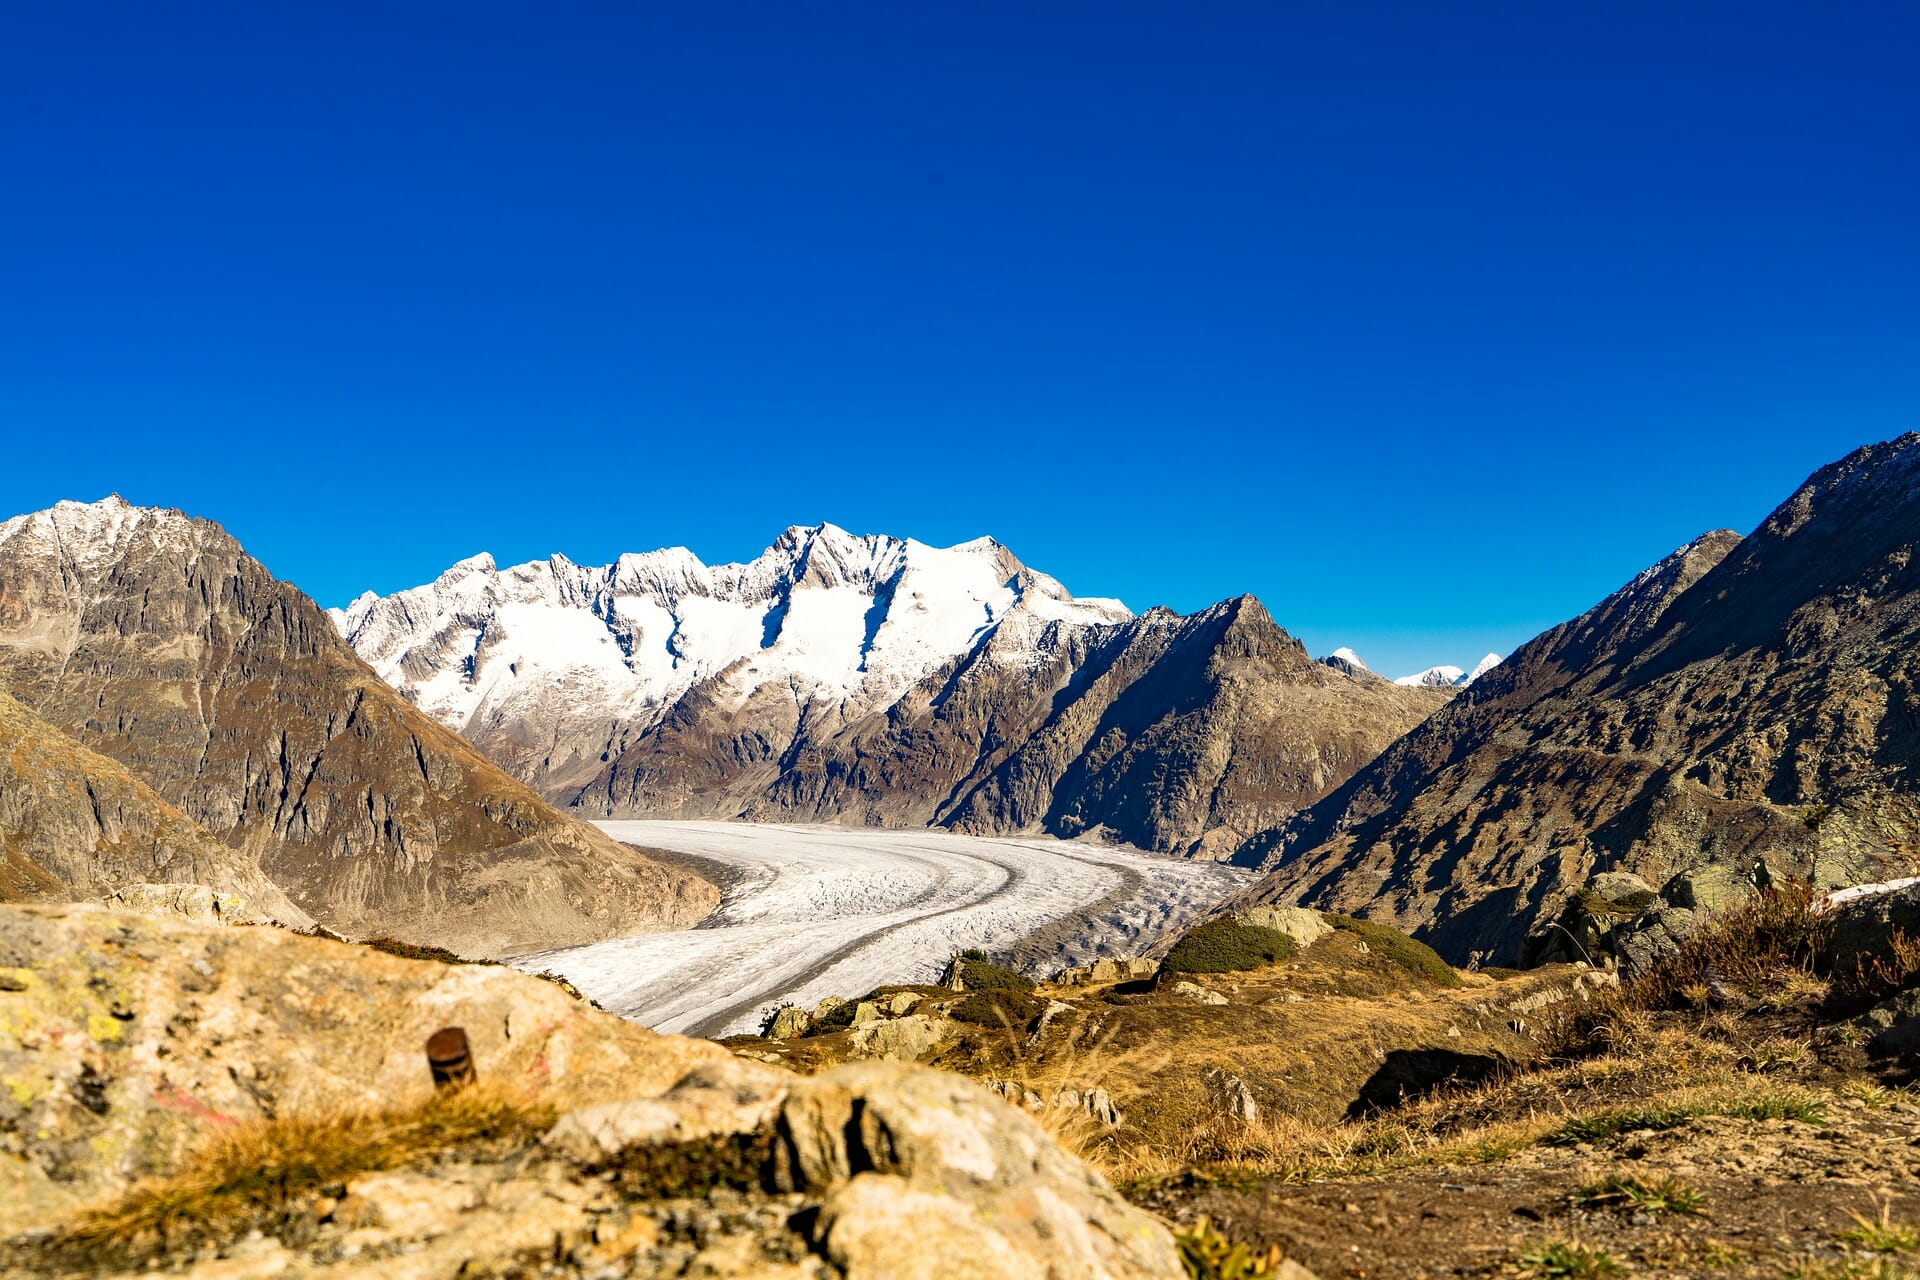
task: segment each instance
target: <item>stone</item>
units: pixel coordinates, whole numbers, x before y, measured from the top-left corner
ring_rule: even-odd
[[[1235,922],[1249,926],[1270,929],[1290,937],[1303,950],[1333,930],[1320,913],[1309,909],[1297,907],[1258,906],[1235,911],[1231,917]]]
[[[955,1024],[947,1019],[915,1014],[889,1020],[877,1020],[870,1023],[856,1023],[849,1037],[850,1051],[853,1057],[918,1061],[923,1060],[954,1034]]]
[[[690,1141],[717,1135],[750,1132],[770,1123],[785,1095],[788,1078],[736,1058],[700,1064],[659,1097],[626,1100],[577,1109],[562,1116],[542,1140],[543,1145],[587,1167],[605,1166],[630,1147]]]
[[[824,998],[817,1004],[812,1012],[813,1021],[818,1023],[848,1003],[847,999],[837,996],[829,996]]]
[[[1653,887],[1640,876],[1620,871],[1606,871],[1595,874],[1588,880],[1586,888],[1607,903],[1636,910],[1649,904],[1657,895]]]
[[[1103,1179],[1065,1154],[1033,1119],[1013,1109],[985,1087],[960,1077],[903,1064],[858,1062],[797,1081],[781,1109],[781,1132],[788,1145],[787,1181],[804,1190],[826,1175],[835,1191],[822,1205],[818,1231],[831,1259],[852,1277],[991,1275],[1181,1279],[1186,1276],[1164,1227],[1114,1193]],[[963,1255],[932,1257],[918,1250],[910,1232],[886,1237],[854,1227],[854,1211],[878,1221],[917,1222],[939,1240],[964,1243]],[[996,1270],[977,1272],[953,1270],[956,1257],[991,1258]],[[953,1200],[958,1209],[902,1194],[906,1190]]]
[[[1136,958],[1124,961],[1127,977],[1133,980],[1145,980],[1153,978],[1159,973],[1160,963],[1154,960],[1143,958]]]
[[[1611,936],[1612,947],[1620,965],[1621,976],[1628,981],[1644,975],[1660,960],[1677,952],[1680,943],[1690,936],[1696,926],[1696,916],[1691,910],[1657,904],[1640,915],[1616,928]]]
[[[1724,864],[1710,864],[1676,874],[1661,887],[1660,896],[1671,905],[1704,914],[1720,911],[1741,901],[1753,894],[1754,886],[1751,879]]]
[[[773,1015],[767,1025],[765,1036],[774,1039],[789,1039],[806,1035],[811,1030],[813,1019],[805,1011],[794,1005],[782,1005]]]
[[[1205,1073],[1209,1100],[1215,1108],[1237,1120],[1242,1126],[1251,1126],[1257,1121],[1258,1107],[1249,1085],[1243,1078],[1219,1068],[1211,1068]]]
[[[896,1017],[910,1012],[921,997],[914,993],[908,992],[901,992],[894,995],[886,1002],[885,1006],[888,1013]]]
[[[1920,1054],[1920,990],[1907,990],[1882,1001],[1857,1020],[1855,1024],[1873,1032],[1867,1046],[1870,1052],[1887,1056]]]
[[[1045,1258],[1021,1251],[980,1216],[979,1209],[950,1196],[921,1189],[900,1179],[862,1172],[830,1196],[822,1206],[815,1235],[832,1262],[842,1270],[848,1280],[909,1280],[937,1276],[958,1280],[1045,1280],[1052,1273]]]
[[[1873,957],[1888,955],[1895,931],[1920,939],[1920,881],[1909,880],[1882,885],[1869,885],[1843,890],[1830,896],[1831,934],[1823,961],[1837,971],[1849,971]]]
[[[858,1027],[881,1020],[881,1015],[876,1004],[869,1001],[861,1001],[856,1006],[851,1023],[853,1027]]]
[[[220,892],[205,884],[125,884],[99,900],[99,905],[149,915],[173,915],[198,924],[262,924],[275,923],[271,916],[254,911],[241,895]]]
[[[1181,980],[1174,983],[1170,989],[1174,996],[1198,1003],[1210,1005],[1223,1005],[1228,1003],[1227,997],[1191,981]]]

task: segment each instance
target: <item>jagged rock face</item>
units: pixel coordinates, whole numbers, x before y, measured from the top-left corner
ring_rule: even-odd
[[[1077,600],[988,539],[944,550],[887,539],[857,539],[829,526],[790,532],[753,564],[707,569],[682,550],[625,557],[606,569],[584,570],[558,559],[499,572],[484,558],[457,566],[433,585],[383,600],[365,596],[338,619],[358,650],[401,689],[556,799],[592,816],[737,817],[911,826],[944,824],[975,833],[1034,829],[1069,835],[1095,830],[1147,847],[1219,855],[1327,792],[1450,696],[1450,690],[1397,688],[1364,672],[1316,664],[1248,597],[1184,618],[1162,609],[1134,619],[1117,602]]]
[[[91,749],[121,762],[170,804],[256,862],[299,906],[330,927],[352,934],[387,933],[475,954],[497,954],[689,923],[714,905],[711,886],[637,857],[580,822],[569,820],[395,693],[356,657],[324,614],[298,590],[275,579],[218,526],[174,512],[135,508],[116,498],[92,505],[69,503],[0,524],[0,679],[35,713]]]
[[[105,896],[127,887],[163,884],[201,885],[242,898],[252,913],[298,928],[313,924],[262,872],[252,858],[218,840],[164,801],[116,760],[94,753],[27,711],[6,692],[0,695],[0,901],[67,901]]]
[[[1410,928],[1454,960],[1515,956],[1531,923],[1555,918],[1566,896],[1598,869],[1629,870],[1656,884],[1697,866],[1748,866],[1760,858],[1829,886],[1905,874],[1920,846],[1920,805],[1913,768],[1920,757],[1920,566],[1920,435],[1860,450],[1815,475],[1748,538],[1712,533],[1655,566],[1587,614],[1532,641],[1325,801],[1246,847],[1274,873],[1249,896],[1364,912]]]

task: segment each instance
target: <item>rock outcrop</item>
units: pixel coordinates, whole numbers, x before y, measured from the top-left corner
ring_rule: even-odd
[[[524,1274],[878,1279],[911,1276],[1180,1280],[1184,1273],[1166,1228],[1129,1205],[1027,1116],[965,1078],[900,1063],[852,1063],[805,1078],[735,1057],[713,1043],[659,1035],[593,1010],[546,982],[494,966],[445,966],[271,929],[214,929],[71,906],[0,910],[0,1140],[11,1157],[0,1164],[0,1264],[33,1274],[141,1274],[155,1254],[244,1274],[442,1277]],[[81,1206],[183,1167],[196,1140],[270,1123],[379,1110],[403,1118],[434,1096],[420,1046],[432,1029],[464,1026],[483,1087],[556,1109],[558,1121],[530,1141],[498,1126],[461,1148],[344,1171],[335,1185],[283,1186],[269,1213],[184,1221],[157,1241],[132,1230],[95,1238],[69,1231]]]
[[[556,802],[594,817],[739,817],[1078,835],[1096,831],[1144,847],[1216,857],[1328,792],[1452,695],[1450,689],[1398,687],[1361,669],[1319,665],[1248,596],[1184,617],[1159,608],[1135,619],[1115,601],[1078,599],[989,539],[942,549],[823,527],[791,530],[752,564],[707,568],[682,550],[627,557],[601,570],[556,559],[500,571],[484,556],[456,566],[435,583],[384,599],[366,596],[336,618],[359,652],[398,688]]]
[[[219,526],[172,511],[135,508],[115,498],[89,505],[70,503],[0,524],[0,680],[26,708],[84,746],[120,762],[164,800],[252,861],[302,909],[342,934],[388,934],[472,954],[499,954],[691,923],[718,901],[711,885],[627,851],[584,824],[566,817],[398,695],[361,662],[317,605],[254,561]]]
[[[1245,845],[1240,855],[1272,872],[1250,897],[1366,914],[1406,927],[1456,961],[1515,957],[1530,928],[1558,917],[1566,898],[1598,870],[1635,871],[1653,885],[1710,866],[1744,871],[1762,858],[1825,887],[1910,873],[1920,846],[1920,794],[1913,772],[1920,741],[1920,434],[1860,450],[1817,473],[1747,539],[1722,530],[1681,549],[1590,611],[1530,642],[1319,804]]]

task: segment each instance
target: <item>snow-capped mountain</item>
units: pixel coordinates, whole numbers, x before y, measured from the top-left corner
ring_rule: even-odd
[[[1469,686],[1500,663],[1500,655],[1488,653],[1470,672],[1458,666],[1446,665],[1435,666],[1414,674],[1397,678],[1394,682],[1398,685],[1412,687],[1446,687],[1463,688]]]
[[[1079,626],[1125,622],[1133,615],[1116,599],[1075,599],[1056,580],[1024,568],[1005,547],[988,537],[941,549],[909,539],[861,537],[825,524],[790,528],[751,563],[708,566],[683,547],[622,556],[609,566],[582,567],[559,555],[500,570],[485,553],[457,563],[431,583],[384,598],[368,593],[333,615],[343,635],[373,668],[420,707],[550,790],[575,778],[582,763],[597,765],[610,742],[652,729],[694,686],[731,712],[765,689],[805,716],[850,716],[888,705],[934,669],[978,647],[1004,626],[1021,634],[1053,621]]]
[[[502,569],[484,555],[458,563],[430,584],[383,598],[366,594],[334,618],[356,652],[410,699],[552,799],[590,816],[737,817],[1075,833],[1098,829],[1153,848],[1212,851],[1215,835],[1266,826],[1323,795],[1439,705],[1440,695],[1317,664],[1248,596],[1185,617],[1157,608],[1136,619],[1118,600],[1079,599],[987,537],[947,548],[821,526],[790,529],[753,562],[708,567],[683,548],[628,556],[594,569],[557,557]]]
[[[1435,666],[1415,674],[1394,679],[1392,683],[1404,687],[1445,688],[1464,688],[1472,684],[1501,661],[1500,655],[1489,653],[1470,671],[1457,666],[1447,665]],[[1323,664],[1352,674],[1370,673],[1371,667],[1351,648],[1342,646],[1320,660]]]

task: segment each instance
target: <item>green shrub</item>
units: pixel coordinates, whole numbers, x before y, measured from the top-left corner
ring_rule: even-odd
[[[1170,951],[1163,964],[1163,971],[1179,973],[1217,973],[1250,970],[1269,966],[1294,955],[1298,948],[1291,936],[1269,928],[1238,924],[1229,919],[1218,919],[1204,923],[1186,933]]]
[[[1030,992],[1034,987],[1034,982],[1014,970],[993,964],[984,953],[974,948],[956,955],[954,963],[964,989],[970,992],[1005,991]]]
[[[970,992],[948,1011],[948,1016],[960,1022],[993,1027],[1003,1026],[1026,1027],[1041,1011],[1041,1002],[1026,991],[1004,988],[996,990]]]
[[[1570,1280],[1597,1280],[1622,1274],[1622,1265],[1606,1251],[1572,1243],[1555,1241],[1542,1243],[1520,1257],[1518,1261],[1524,1276]]]
[[[444,948],[429,945],[408,943],[395,938],[382,936],[363,940],[360,944],[378,951],[405,959],[431,961],[452,965],[482,964],[497,965],[497,961],[468,959]]]
[[[1458,987],[1464,985],[1460,975],[1432,949],[1391,926],[1347,916],[1328,914],[1325,919],[1335,928],[1354,934],[1367,944],[1370,950],[1397,965],[1441,987]]]

